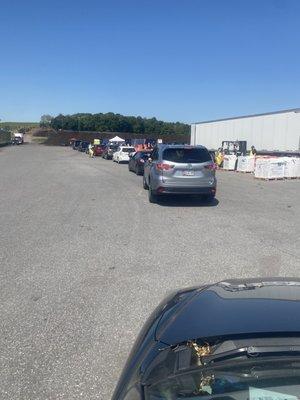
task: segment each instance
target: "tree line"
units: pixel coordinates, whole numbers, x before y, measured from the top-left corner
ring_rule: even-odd
[[[95,114],[85,113],[79,113],[71,115],[66,115],[60,114],[55,117],[48,115],[44,115],[41,117],[40,126],[45,127],[50,127],[56,130],[88,131],[111,132],[124,132],[149,135],[154,134],[188,134],[190,131],[190,125],[178,122],[166,122],[158,120],[155,118],[147,118],[130,116],[126,116],[109,112],[110,113],[99,113]]]

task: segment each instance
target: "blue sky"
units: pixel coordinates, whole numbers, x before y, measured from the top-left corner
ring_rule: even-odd
[[[300,0],[292,0],[87,0],[83,1],[75,0],[1,0],[0,17],[0,118],[7,121],[38,121],[44,112],[53,115],[80,112],[116,112],[128,115],[154,116],[162,120],[191,122],[238,115],[264,112],[289,108],[300,107]]]

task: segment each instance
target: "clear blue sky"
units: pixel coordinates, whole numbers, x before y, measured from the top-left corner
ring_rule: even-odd
[[[116,112],[128,115],[154,116],[163,120],[188,122],[296,107],[300,107],[300,0],[74,0],[2,0],[0,7],[0,118],[7,121],[38,121],[44,112],[49,114],[84,112]]]

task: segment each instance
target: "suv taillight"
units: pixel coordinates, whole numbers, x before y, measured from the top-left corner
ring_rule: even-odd
[[[157,163],[156,165],[156,169],[160,171],[167,171],[172,169],[173,167],[174,169],[174,165],[167,164],[163,163]]]
[[[208,165],[207,165],[203,168],[211,170],[216,170],[216,164],[210,164]]]

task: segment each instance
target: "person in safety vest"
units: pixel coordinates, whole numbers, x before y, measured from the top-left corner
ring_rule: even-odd
[[[221,167],[223,163],[224,155],[223,151],[220,147],[217,152],[215,157],[215,161],[218,167]]]
[[[89,144],[89,155],[92,159],[94,156],[94,146],[91,144]]]
[[[252,144],[250,152],[250,156],[256,156],[257,152],[257,151],[253,145]]]

